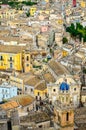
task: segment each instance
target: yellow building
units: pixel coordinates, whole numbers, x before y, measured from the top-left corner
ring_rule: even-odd
[[[36,7],[31,7],[30,10],[30,15],[33,16],[34,16],[34,14],[36,11],[37,10]]]
[[[47,95],[47,89],[45,81],[42,81],[40,82],[36,85],[34,90],[34,94],[37,100],[45,99]]]
[[[71,105],[69,108],[65,105],[65,108],[62,104],[62,108],[59,104],[59,108],[57,105],[58,109],[56,109],[56,105],[54,109],[55,117],[54,119],[56,126],[54,127],[58,126],[56,127],[60,126],[60,129],[58,130],[65,130],[69,127],[67,126],[72,126],[73,128],[74,122],[74,111]],[[72,128],[70,129],[68,130],[75,130]],[[61,129],[64,128],[65,127],[65,129]]]
[[[63,19],[59,19],[55,22],[58,24],[62,25],[63,23]]]
[[[0,18],[3,19],[12,19],[16,16],[15,15],[16,10],[14,9],[4,9],[6,10],[2,9],[0,11]]]
[[[45,13],[46,14],[50,14],[50,10],[40,10],[40,14]]]
[[[0,68],[1,70],[5,70],[14,69],[19,71],[22,70],[22,65],[20,61],[20,60],[22,57],[22,56],[21,52],[16,51],[18,50],[18,49],[14,47],[14,48],[11,46],[4,46],[0,45]]]
[[[82,1],[81,2],[81,7],[85,8],[86,6],[86,2]]]
[[[18,46],[4,45],[0,45],[0,70],[13,70],[27,72],[29,71],[31,66],[30,65],[30,53],[29,52],[27,53],[24,51],[22,51],[26,49],[26,47],[24,46]]]
[[[62,50],[58,49],[60,50],[55,50],[54,53],[54,58],[57,59],[68,56],[68,52],[64,50]]]
[[[23,58],[22,62],[23,72],[29,72],[30,71],[32,67],[31,62],[31,56],[30,52],[28,52],[24,50],[23,53],[23,57],[21,58]]]
[[[68,52],[64,50],[62,52],[62,56],[64,57],[68,55]]]
[[[45,0],[45,2],[49,2],[49,0]]]

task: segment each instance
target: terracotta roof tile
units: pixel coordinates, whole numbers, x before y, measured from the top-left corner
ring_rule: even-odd
[[[13,101],[14,100],[15,101],[20,105],[24,107],[25,106],[29,105],[35,100],[34,97],[33,97],[29,95],[19,95],[17,96],[12,98],[11,100]]]
[[[18,107],[19,106],[17,102],[15,101],[10,101],[1,105],[0,106],[2,109],[7,110],[13,109]]]

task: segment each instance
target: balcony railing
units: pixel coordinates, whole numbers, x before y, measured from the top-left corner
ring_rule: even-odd
[[[4,59],[0,59],[0,61],[4,61]]]
[[[9,62],[14,62],[14,60],[8,59]]]

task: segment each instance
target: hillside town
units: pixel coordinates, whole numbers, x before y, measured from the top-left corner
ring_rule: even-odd
[[[86,0],[23,0],[0,0],[0,130],[86,130],[86,66],[86,22]]]

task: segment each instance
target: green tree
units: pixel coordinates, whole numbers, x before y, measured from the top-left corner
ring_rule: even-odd
[[[79,38],[80,42],[81,41],[83,37],[84,42],[86,42],[86,27],[83,27],[80,23],[76,23],[76,24],[75,26],[72,22],[71,26],[67,27],[66,30],[66,31],[70,33],[71,37],[75,39],[78,38]]]
[[[63,44],[68,43],[68,39],[65,37],[64,36],[62,40]]]
[[[37,2],[25,1],[23,1],[22,4],[24,4],[28,6],[28,5],[31,6],[37,4]]]
[[[76,30],[80,29],[83,30],[83,26],[79,23],[76,23]]]
[[[8,0],[2,0],[2,2],[1,0],[2,4],[8,4]]]
[[[77,31],[75,26],[72,22],[71,26],[66,28],[66,31],[70,33],[72,37],[76,37],[77,33]]]
[[[27,12],[26,15],[28,18],[30,16],[30,12]]]

